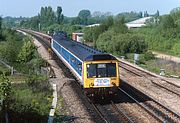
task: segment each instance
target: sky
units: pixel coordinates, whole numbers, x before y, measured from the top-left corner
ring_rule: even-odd
[[[6,17],[7,16],[17,17],[21,16],[26,17],[31,17],[36,15],[40,12],[40,8],[44,6],[51,6],[55,11],[57,7],[57,6],[61,6],[63,10],[63,14],[66,16],[70,17],[77,16],[80,10],[85,9],[87,9],[90,10],[92,14],[94,11],[109,12],[110,12],[115,15],[122,12],[127,12],[134,11],[138,12],[140,11],[145,12],[143,11],[148,11],[149,14],[153,14],[158,10],[159,10],[161,15],[164,14],[168,14],[173,8],[180,7],[180,0],[0,0],[0,16]]]

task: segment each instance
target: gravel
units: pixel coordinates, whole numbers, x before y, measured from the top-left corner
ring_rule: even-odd
[[[133,76],[131,75],[127,72],[120,68],[121,73],[120,78],[128,83],[139,90],[146,94],[150,96],[154,99],[160,102],[164,105],[166,106],[177,113],[180,114],[180,97],[175,95],[168,91],[159,87],[158,87],[152,83],[151,82],[148,78]],[[161,80],[156,78],[153,78],[153,80],[160,83]]]

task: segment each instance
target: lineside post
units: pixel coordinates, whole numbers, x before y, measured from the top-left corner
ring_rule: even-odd
[[[48,48],[49,58],[50,60],[52,57],[52,49],[50,48]]]

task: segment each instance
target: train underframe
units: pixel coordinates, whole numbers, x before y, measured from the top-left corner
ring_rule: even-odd
[[[90,97],[99,96],[106,96],[104,97],[114,95],[117,93],[118,89],[118,87],[102,87],[100,88],[85,88],[84,91],[85,94]]]

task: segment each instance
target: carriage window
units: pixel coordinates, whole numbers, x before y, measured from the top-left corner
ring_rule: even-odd
[[[80,62],[78,65],[78,70],[81,71],[82,71],[82,64]]]
[[[87,77],[90,78],[96,77],[96,64],[88,64],[87,67]]]
[[[111,63],[107,64],[107,69],[108,77],[115,77],[116,75],[116,64],[114,63]]]
[[[87,67],[87,77],[89,78],[98,77],[96,78],[107,77],[116,77],[116,63],[109,63],[105,64],[88,64]]]
[[[71,60],[74,64],[75,61],[75,58],[71,58]]]
[[[98,73],[97,77],[106,77],[107,76],[106,65],[107,64],[97,64],[97,75]]]

